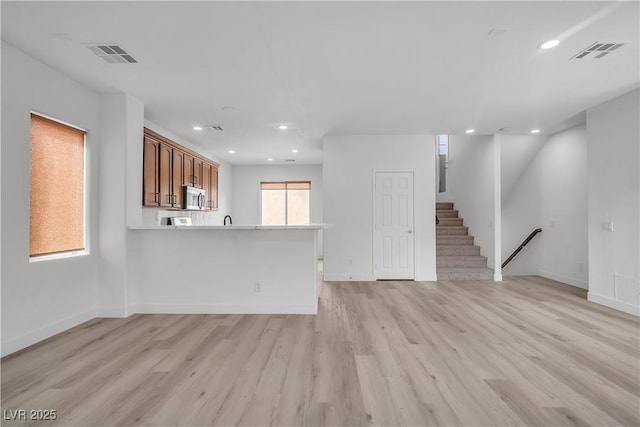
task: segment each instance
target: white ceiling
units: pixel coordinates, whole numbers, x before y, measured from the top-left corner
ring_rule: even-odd
[[[638,2],[155,2],[2,2],[2,39],[98,91],[128,93],[144,101],[146,118],[195,143],[212,154],[233,164],[266,164],[269,156],[276,164],[293,157],[297,163],[321,163],[321,138],[326,134],[458,134],[469,128],[489,135],[506,126],[519,135],[536,127],[548,133],[562,129],[584,110],[639,86]],[[139,61],[135,64],[107,64],[84,46],[96,43],[118,43]],[[574,54],[596,41],[629,41],[628,45],[600,60],[569,60]],[[559,47],[544,52],[537,47],[541,42],[554,38],[562,40]],[[224,131],[193,131],[192,125],[222,125]],[[492,29],[505,30],[502,35],[488,35]],[[276,129],[282,123],[290,125],[288,132]],[[235,107],[234,113],[221,110],[225,106]]]

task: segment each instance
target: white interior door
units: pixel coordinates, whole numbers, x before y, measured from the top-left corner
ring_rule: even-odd
[[[373,233],[374,247],[374,274],[377,279],[414,279],[414,211],[413,172],[375,172],[374,183],[374,229]]]

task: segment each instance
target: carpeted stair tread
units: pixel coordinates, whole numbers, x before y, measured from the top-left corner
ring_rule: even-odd
[[[463,219],[459,217],[459,212],[455,210],[453,202],[436,202],[436,214],[440,222],[436,226],[436,265],[438,280],[493,280],[493,270],[487,268],[487,258],[480,255],[481,248],[474,244],[474,237],[469,234],[468,226],[463,226]]]

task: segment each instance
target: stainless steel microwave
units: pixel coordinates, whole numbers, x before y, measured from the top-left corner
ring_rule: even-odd
[[[206,203],[205,190],[189,186],[183,186],[183,209],[188,210],[204,210]]]

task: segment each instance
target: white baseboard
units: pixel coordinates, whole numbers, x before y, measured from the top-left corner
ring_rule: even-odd
[[[327,282],[342,281],[357,281],[374,282],[378,279],[371,275],[360,275],[338,274],[323,274],[323,281]],[[423,277],[417,277],[413,280],[422,282],[425,281],[437,281],[437,274],[431,274]]]
[[[619,301],[600,295],[594,293],[590,291],[587,295],[587,299],[592,302],[609,307],[610,308],[630,314],[636,316],[640,317],[640,307],[630,304]]]
[[[37,343],[57,334],[90,320],[99,317],[97,310],[90,310],[59,321],[47,326],[30,332],[22,336],[2,342],[0,352],[3,357]]]
[[[317,304],[301,305],[258,305],[254,306],[244,305],[176,305],[154,304],[139,304],[130,307],[130,313],[135,314],[317,314]]]
[[[588,284],[586,281],[550,272],[541,270],[539,270],[538,273],[539,276],[549,279],[563,283],[573,286],[587,290],[589,289]]]
[[[104,307],[84,312],[28,333],[22,336],[1,343],[0,355],[3,357],[37,343],[92,319],[101,317],[110,318],[118,318],[127,317],[133,314],[317,314],[317,303],[306,305],[287,305],[259,306],[237,305],[168,305],[144,304],[129,306],[126,311],[122,308],[116,307]]]
[[[376,281],[375,277],[368,275],[360,275],[338,274],[326,274],[326,272],[323,276],[323,281],[327,282],[336,281]]]
[[[96,311],[96,317],[111,318],[117,318],[128,317],[127,313],[123,307],[99,307]]]

